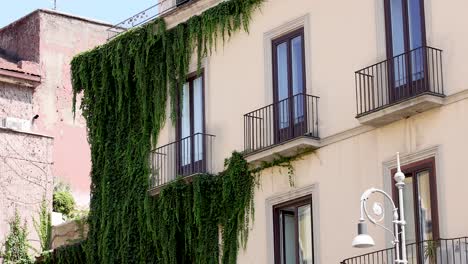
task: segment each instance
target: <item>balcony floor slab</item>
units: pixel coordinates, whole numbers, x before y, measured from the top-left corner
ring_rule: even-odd
[[[444,98],[440,96],[429,94],[424,94],[401,102],[396,104],[368,114],[357,117],[358,121],[362,124],[377,127],[383,126],[388,124],[399,120],[405,118],[424,112],[437,107],[440,107],[443,103]]]
[[[320,140],[316,138],[305,136],[303,136],[283,142],[265,149],[260,150],[253,153],[246,154],[245,157],[246,161],[254,166],[263,162],[270,162],[279,157],[289,157],[294,156],[302,152],[309,150],[314,150],[320,148]]]

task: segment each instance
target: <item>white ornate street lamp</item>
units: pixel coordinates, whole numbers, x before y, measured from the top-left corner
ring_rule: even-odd
[[[403,192],[405,175],[401,172],[399,154],[397,151],[397,171],[394,176],[395,184],[398,190],[400,214],[398,214],[398,209],[395,204],[390,195],[382,190],[374,188],[370,188],[363,193],[361,197],[360,206],[361,213],[358,225],[358,235],[353,239],[352,246],[359,248],[367,248],[375,245],[374,241],[371,236],[367,232],[367,227],[364,216],[372,223],[377,226],[383,228],[391,233],[393,237],[392,244],[395,246],[396,254],[395,264],[404,264],[408,263],[406,254],[405,229],[406,223],[404,219]],[[394,226],[393,231],[379,223],[384,220],[384,210],[382,204],[376,202],[373,206],[373,212],[378,217],[377,219],[373,217],[368,212],[366,203],[370,196],[375,193],[379,193],[389,200],[392,206],[393,212],[393,218],[392,222]],[[401,235],[401,257],[400,254],[400,246],[399,235]]]

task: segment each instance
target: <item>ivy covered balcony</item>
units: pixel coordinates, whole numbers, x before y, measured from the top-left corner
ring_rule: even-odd
[[[162,187],[175,180],[179,177],[183,177],[190,181],[192,175],[207,173],[213,173],[213,144],[215,137],[214,135],[199,133],[186,137],[153,150],[151,154],[151,169],[150,192],[153,194],[157,194]]]

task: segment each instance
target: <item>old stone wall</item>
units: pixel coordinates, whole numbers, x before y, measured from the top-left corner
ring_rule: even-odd
[[[12,117],[17,118],[29,120],[33,117],[33,106],[32,101],[33,93],[33,89],[28,87],[22,87],[22,86],[5,83],[0,83],[0,118]]]
[[[52,233],[51,245],[52,249],[62,246],[72,244],[82,240],[86,237],[88,230],[88,226],[84,220],[78,220],[67,222],[57,226],[53,226]]]
[[[33,218],[38,219],[39,207],[44,196],[51,206],[51,199],[53,187],[53,180],[51,172],[52,166],[52,155],[51,157],[52,138],[38,135],[23,133],[2,129],[0,129],[0,218],[0,241],[3,242],[5,237],[8,232],[8,223],[14,215],[16,209],[18,211],[23,221],[26,221],[32,244],[35,248],[39,248],[38,236],[33,226]]]

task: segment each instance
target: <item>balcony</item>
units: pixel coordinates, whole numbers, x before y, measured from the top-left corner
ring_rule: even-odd
[[[150,190],[150,194],[154,195],[158,194],[163,187],[174,180],[178,177],[183,177],[188,181],[190,181],[192,176],[197,174],[212,173],[213,149],[213,142],[216,136],[200,133],[198,133],[193,135],[160,147],[152,151],[151,156],[151,167]]]
[[[298,94],[293,96],[253,111],[244,115],[244,150],[245,156],[248,162],[266,161],[271,161],[277,156],[292,156],[305,149],[315,149],[319,147],[318,114],[318,101],[319,97],[305,94]]]
[[[406,246],[408,258],[408,264],[468,264],[468,237],[459,237],[461,238],[430,240],[428,240],[421,242],[409,244]],[[350,258],[344,260],[339,264],[389,264],[394,263],[395,257],[395,248],[389,248],[387,249],[381,250]]]
[[[444,91],[443,83],[442,56],[442,50],[429,47],[418,48],[360,70],[355,72],[357,119],[363,124],[370,125],[378,127],[428,110],[439,106],[443,103]]]

